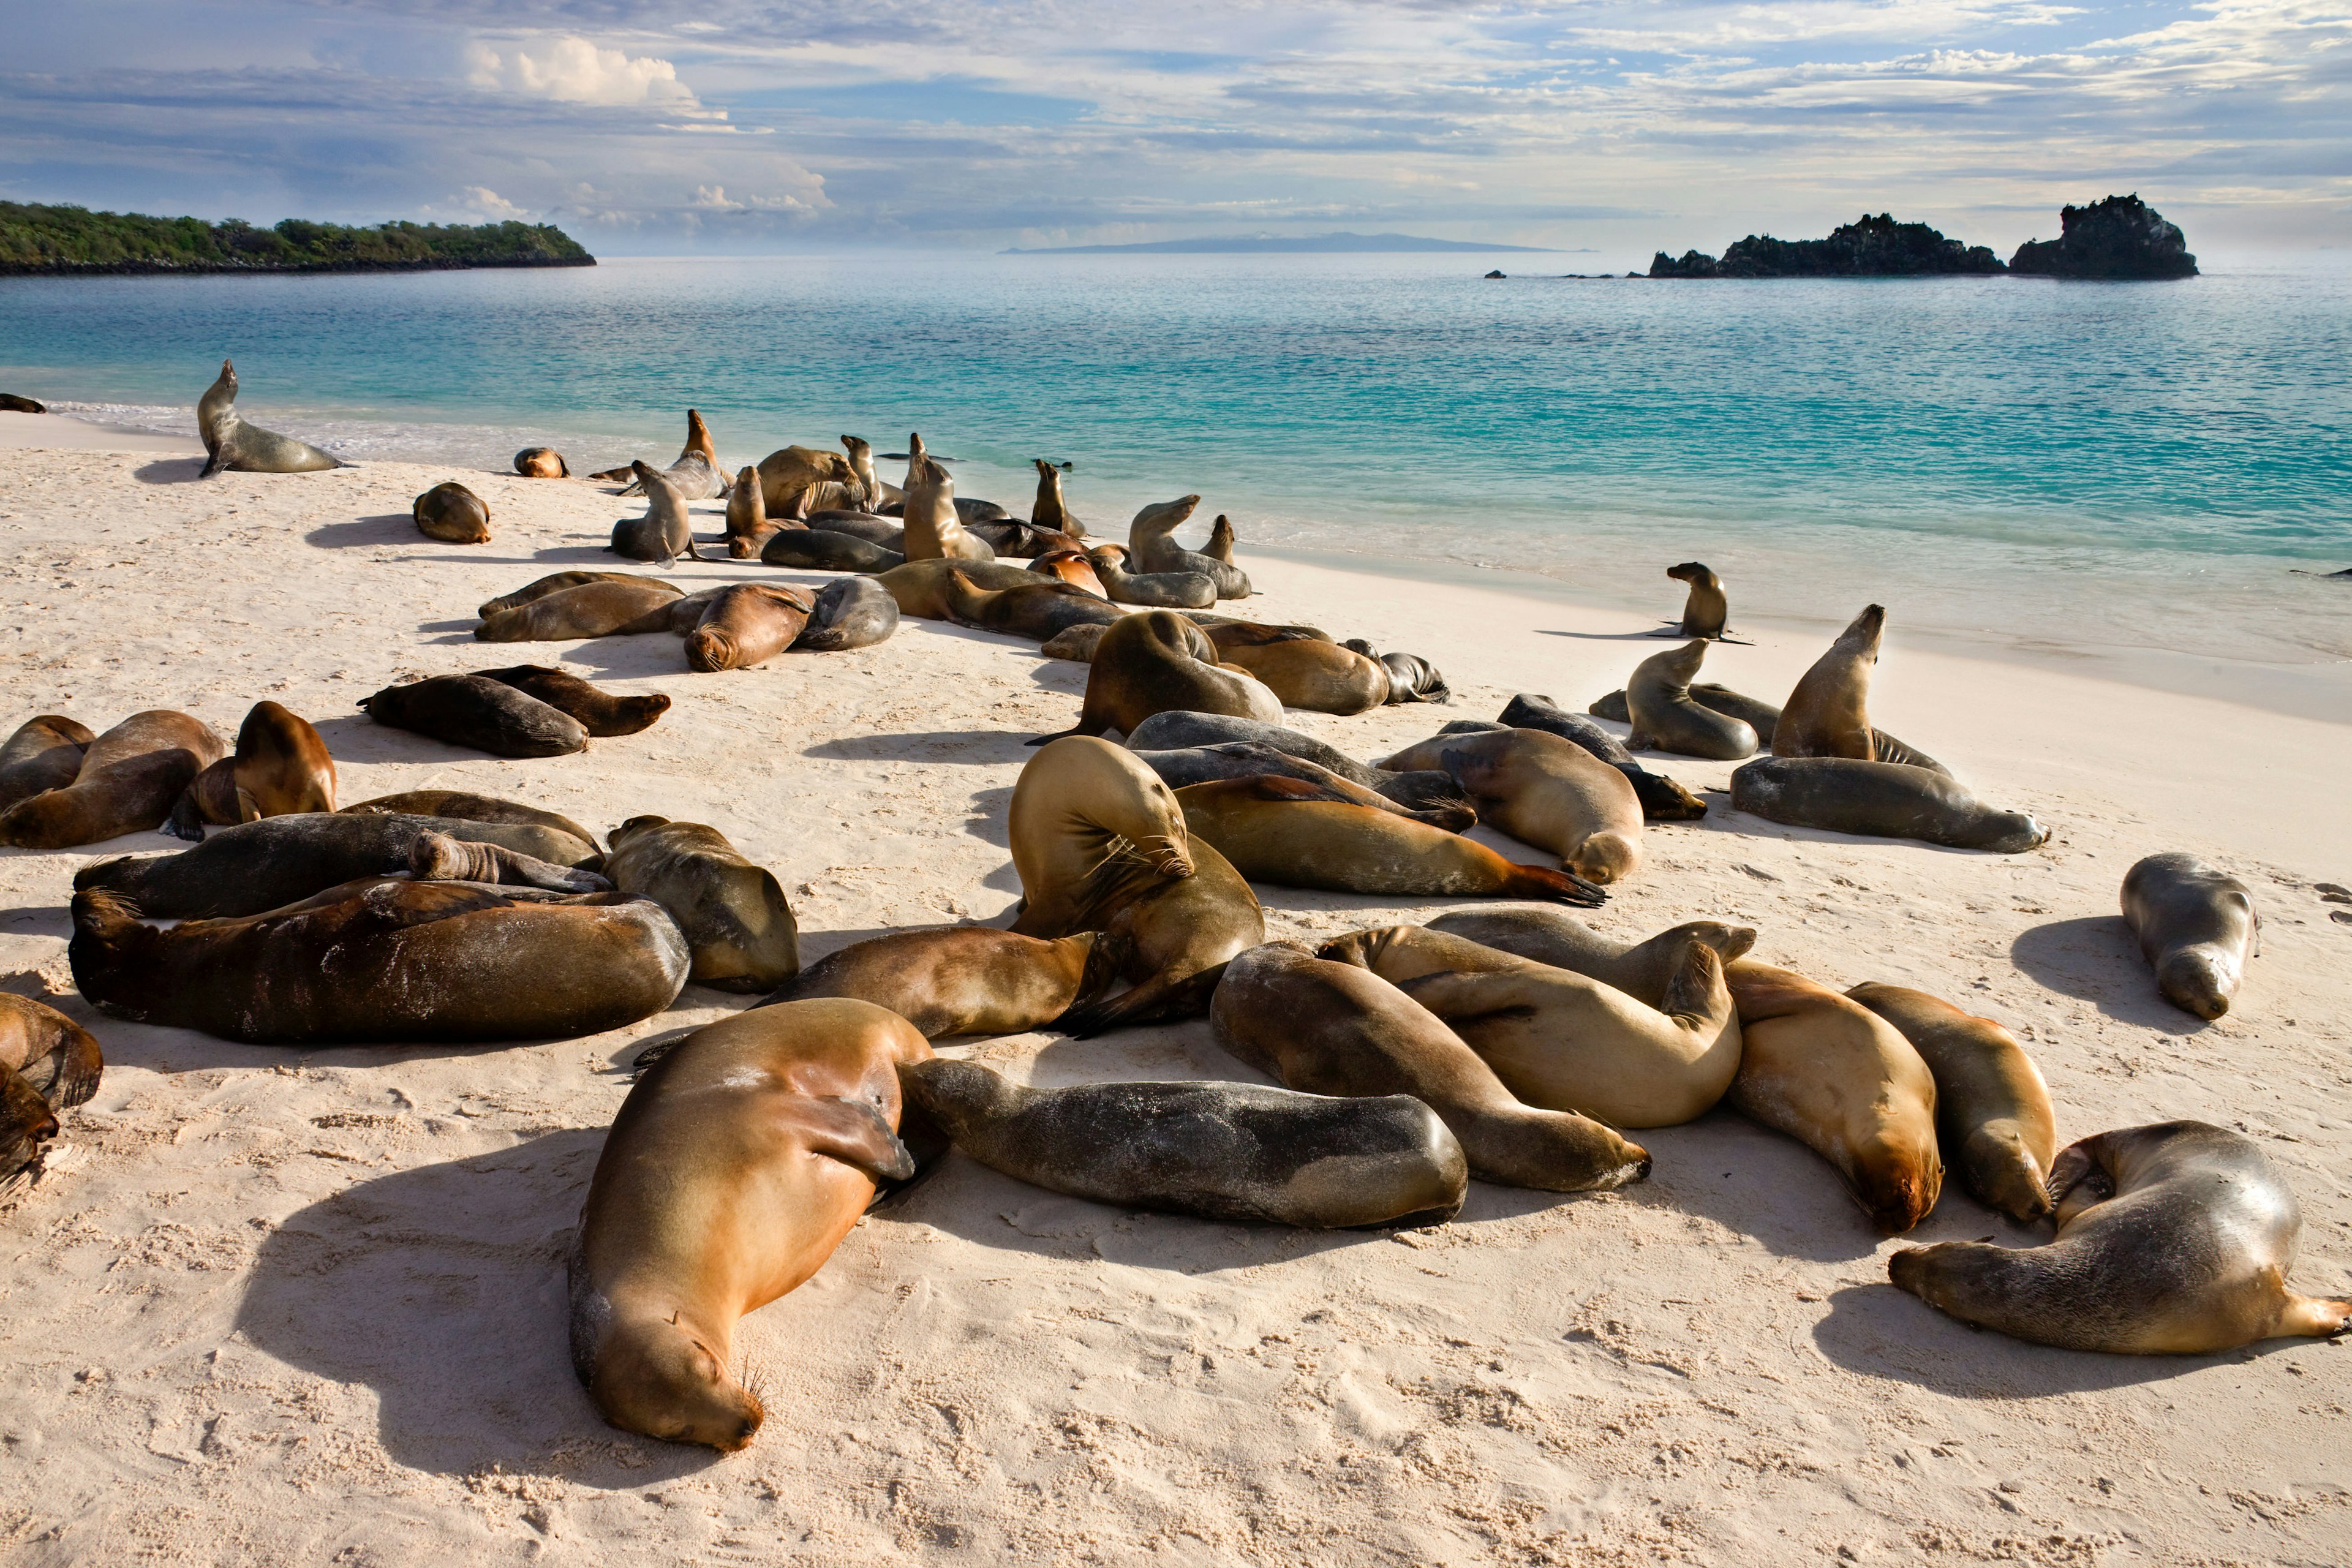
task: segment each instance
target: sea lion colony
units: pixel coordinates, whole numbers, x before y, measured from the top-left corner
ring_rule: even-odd
[[[2352,1306],[2286,1289],[2300,1223],[2292,1192],[2250,1139],[2193,1121],[2108,1131],[2059,1150],[2052,1100],[2023,1045],[1999,1023],[1903,986],[1832,987],[1749,957],[1758,931],[1700,920],[1627,945],[1570,916],[1643,871],[1644,826],[1701,816],[1708,805],[1632,751],[1737,760],[1732,806],[1777,822],[2014,855],[2047,838],[2032,817],[1986,805],[1940,764],[1868,723],[1885,611],[1865,609],[1777,707],[1694,679],[1727,612],[1720,578],[1690,562],[1682,646],[1645,660],[1591,712],[1632,728],[1631,740],[1534,693],[1371,764],[1282,724],[1286,707],[1343,715],[1447,694],[1427,660],[1215,612],[1251,593],[1223,515],[1202,552],[1174,542],[1199,496],[1144,507],[1125,547],[1087,539],[1046,460],[1030,520],[956,494],[947,462],[910,437],[902,487],[878,481],[870,444],[785,448],[730,474],[697,414],[677,462],[604,470],[648,501],[611,548],[645,562],[698,554],[686,501],[726,498],[726,556],[845,573],[816,594],[753,580],[692,594],[638,572],[559,571],[480,605],[476,637],[496,642],[670,634],[698,673],[880,642],[910,615],[1025,637],[1089,668],[1073,729],[1033,742],[1005,821],[1022,898],[1011,923],[891,931],[804,966],[782,887],[711,826],[638,815],[606,835],[526,804],[439,789],[337,806],[335,764],[316,728],[275,702],[257,703],[232,744],[192,715],[155,709],[97,731],[62,714],[26,719],[0,749],[0,845],[55,849],[161,828],[195,847],[88,863],[75,875],[69,960],[77,989],[103,1013],[264,1044],[516,1040],[590,1035],[660,1014],[691,983],[763,994],[749,1010],[646,1051],[595,1170],[570,1262],[572,1359],[597,1409],[622,1428],[733,1450],[751,1441],[766,1413],[730,1364],[737,1320],[811,1278],[877,1194],[916,1179],[950,1144],[1022,1182],[1131,1207],[1308,1227],[1444,1225],[1473,1177],[1546,1191],[1598,1191],[1644,1179],[1653,1158],[1628,1132],[1692,1121],[1721,1102],[1820,1152],[1882,1232],[1906,1232],[1937,1204],[1947,1164],[1981,1202],[2057,1236],[2022,1249],[1949,1243],[1894,1256],[1892,1280],[1950,1314],[2025,1339],[2085,1350],[2187,1352],[2346,1330]],[[657,723],[669,699],[617,696],[558,668],[530,664],[390,686],[359,703],[373,721],[500,756],[564,755]],[[2243,883],[2191,856],[2158,853],[2131,868],[2120,902],[2166,999],[2205,1019],[2229,1009],[2252,950],[2256,912]],[[1073,1035],[1201,1016],[1233,1057],[1284,1084],[1127,1083],[1039,1091],[932,1052],[931,1040],[1058,1029]],[[100,1042],[52,1007],[0,994],[0,1186],[34,1183],[65,1112],[99,1087]],[[1522,900],[1321,942],[1270,942],[1251,882],[1352,892]],[[309,472],[334,459],[236,420],[226,364],[201,414],[213,471]],[[453,544],[488,538],[488,508],[454,480],[417,498],[419,530]],[[1557,863],[1514,862],[1463,834],[1483,821]],[[562,455],[532,447],[515,458],[524,477],[569,478]]]

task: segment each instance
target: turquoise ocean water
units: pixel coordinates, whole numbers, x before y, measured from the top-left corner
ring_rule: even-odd
[[[1031,456],[1074,460],[1069,499],[1089,526],[1115,531],[1141,501],[1197,490],[1255,546],[1539,572],[1580,595],[1664,616],[1680,605],[1663,567],[1696,557],[1725,575],[1739,609],[1841,621],[1875,598],[1904,626],[2031,647],[2121,646],[2209,659],[2322,665],[2352,659],[2352,587],[2289,574],[2352,566],[2352,272],[2336,258],[2165,284],[2084,285],[2018,279],[1673,284],[1535,276],[1577,258],[1512,258],[1513,279],[1485,281],[1476,257],[1003,257],[958,255],[612,262],[593,269],[404,276],[0,280],[0,384],[92,419],[181,431],[224,353],[237,360],[247,416],[350,456],[501,468],[521,444],[556,444],[578,469],[677,449],[685,405],[702,409],[730,465],[853,432],[896,451],[910,428],[957,458],[960,490],[1028,510]]]

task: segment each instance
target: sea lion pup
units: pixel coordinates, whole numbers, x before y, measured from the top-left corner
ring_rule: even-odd
[[[571,472],[564,458],[552,448],[545,447],[532,447],[520,450],[513,458],[513,470],[521,477],[539,479],[571,478]]]
[[[1566,740],[1537,730],[1500,729],[1441,734],[1383,760],[1380,765],[1393,771],[1414,771],[1437,764],[1461,784],[1476,807],[1479,819],[1529,845],[1559,855],[1566,868],[1593,884],[1624,881],[1639,868],[1643,855],[1643,813],[1632,785],[1622,773]]]
[[[1576,1111],[1618,1127],[1644,1128],[1682,1124],[1713,1109],[1729,1086],[1740,1060],[1740,1026],[1723,977],[1724,957],[1695,934],[1680,938],[1662,1004],[1654,1005],[1587,976],[1484,948],[1464,938],[1415,927],[1358,931],[1322,945],[1318,957],[1363,966],[1399,987],[1448,1025],[1491,1067],[1517,1100],[1544,1109]]]
[[[1056,465],[1042,458],[1032,460],[1039,478],[1030,521],[1034,526],[1054,530],[1081,541],[1087,537],[1084,527],[1066,505],[1063,490],[1062,476],[1067,465]]]
[[[1199,572],[1212,578],[1219,598],[1240,599],[1251,596],[1252,590],[1247,574],[1229,563],[1178,546],[1172,536],[1175,530],[1190,518],[1202,498],[1191,494],[1172,501],[1146,505],[1131,520],[1129,544],[1131,561],[1139,571],[1148,574]]]
[[[1302,781],[1360,805],[1401,815],[1446,831],[1462,833],[1476,823],[1476,812],[1465,801],[1442,804],[1426,809],[1411,808],[1306,760],[1286,754],[1262,743],[1244,742],[1175,750],[1133,752],[1173,789],[1223,780],[1276,775]]]
[[[1288,639],[1260,643],[1222,644],[1212,630],[1209,637],[1225,664],[1244,670],[1266,686],[1285,707],[1346,716],[1387,704],[1393,688],[1386,664],[1327,640]]]
[[[1080,624],[1070,626],[1044,642],[1038,649],[1042,657],[1069,660],[1081,663],[1090,663],[1107,627],[1099,625]]]
[[[1183,814],[1173,793],[1131,752],[1093,737],[1071,736],[1053,740],[1024,763],[1007,812],[1011,852],[1024,900],[1012,930],[1022,934],[1054,938],[1105,927],[1081,919],[1102,890],[1100,883],[1134,864],[1158,880],[1188,879],[1195,870]]]
[[[892,595],[903,616],[939,620],[950,619],[943,598],[950,583],[959,574],[976,588],[992,591],[1035,585],[1035,575],[1023,566],[1003,562],[966,562],[943,560],[908,561],[876,574],[876,581]]]
[[[96,740],[93,733],[78,721],[61,715],[39,715],[20,726],[0,748],[0,812],[41,793],[71,785],[80,770],[87,748]]]
[[[1935,1079],[1939,1148],[1951,1150],[1964,1185],[1979,1200],[2022,1223],[2032,1223],[2052,1210],[2047,1183],[2056,1145],[2054,1114],[2045,1083],[2032,1059],[2011,1033],[1990,1018],[1974,1016],[1925,992],[1883,984],[1864,984],[1849,989],[1846,994],[1894,1026],[1918,1052]]]
[[[1706,565],[1694,560],[1667,568],[1666,576],[1688,584],[1688,594],[1676,634],[1684,637],[1714,640],[1722,638],[1727,632],[1727,601],[1720,578]]]
[[[823,570],[881,574],[903,563],[905,557],[898,552],[850,535],[803,526],[782,528],[768,535],[759,556],[764,564],[804,570]]]
[[[592,739],[637,734],[654,724],[672,707],[672,699],[660,693],[629,696],[615,695],[590,681],[551,666],[526,665],[475,672],[483,678],[509,686],[553,707],[578,721]]]
[[[422,881],[456,881],[535,888],[561,893],[583,894],[613,891],[613,882],[600,873],[547,861],[494,844],[456,838],[436,830],[420,832],[411,846],[408,868],[411,878]]]
[[[755,468],[747,465],[740,471],[728,494],[725,531],[728,555],[733,559],[750,559],[757,557],[761,545],[775,527],[768,521],[763,495]]]
[[[771,991],[799,972],[796,921],[773,874],[748,860],[714,827],[652,816],[635,816],[611,831],[603,869],[622,895],[653,900],[667,910],[684,934],[692,955],[692,981],[698,984],[739,992]]]
[[[898,1068],[907,1100],[969,1155],[1002,1173],[1050,1191],[1119,1205],[1230,1221],[1258,1221],[1311,1228],[1412,1227],[1442,1224],[1457,1215],[1466,1192],[1467,1164],[1459,1142],[1434,1111],[1410,1095],[1340,1099],[1255,1085],[1212,1082],[1117,1082],[1045,1090],[1018,1085],[975,1062],[935,1058]]]
[[[1279,699],[1252,676],[1220,664],[1215,648],[1197,626],[1171,611],[1154,610],[1128,615],[1106,631],[1092,658],[1080,719],[1066,735],[1099,735],[1113,729],[1130,734],[1143,720],[1165,710],[1223,713],[1271,721],[1283,716]],[[1042,744],[1058,737],[1046,735],[1030,743]]]
[[[254,705],[241,725],[234,752],[199,773],[177,805],[164,830],[175,837],[201,840],[205,823],[225,825],[295,813],[334,812],[336,776],[333,760],[316,728],[281,705],[266,700]]]
[[[620,520],[614,525],[609,550],[633,559],[669,563],[679,557],[698,559],[691,532],[684,493],[672,485],[668,477],[639,460],[632,464],[648,504],[648,510],[640,518]]]
[[[612,574],[602,580],[565,586],[490,613],[473,632],[478,641],[500,642],[577,640],[615,635],[642,635],[668,630],[672,608],[684,595],[671,585],[650,579]]]
[[[849,577],[828,583],[816,595],[805,627],[792,646],[799,651],[845,651],[869,647],[887,639],[898,626],[898,605],[878,583],[867,577]]]
[[[151,919],[244,917],[280,909],[350,882],[411,872],[420,836],[435,832],[463,842],[488,844],[517,852],[513,860],[502,859],[498,879],[574,893],[589,887],[568,873],[597,854],[593,842],[562,830],[525,822],[490,822],[349,808],[334,814],[296,814],[228,826],[209,835],[200,846],[175,854],[117,858],[85,866],[74,877],[76,889],[111,892]],[[541,872],[542,863],[566,868],[562,876]]]
[[[1459,784],[1439,770],[1398,773],[1370,766],[1314,737],[1278,724],[1234,716],[1191,711],[1169,711],[1143,721],[1128,737],[1129,748],[1138,751],[1172,750],[1234,742],[1256,742],[1324,768],[1417,812],[1469,804]]]
[[[812,596],[797,590],[757,584],[736,584],[722,590],[685,642],[688,669],[704,672],[754,668],[791,647],[805,627],[814,603]]]
[[[1743,1054],[1727,1101],[1749,1119],[1799,1140],[1830,1162],[1875,1226],[1888,1236],[1909,1230],[1928,1214],[1939,1194],[1943,1171],[1936,1134],[1937,1085],[1924,1060],[1899,1032],[1874,1012],[1801,974],[1743,959],[1729,965],[1726,978],[1739,1015]]]
[[[607,583],[646,585],[672,596],[679,595],[684,591],[665,580],[636,574],[577,571],[567,571],[542,576],[515,592],[486,601],[478,607],[477,616],[485,621],[500,613],[577,586]]]
[[[26,798],[0,814],[0,846],[55,849],[98,842],[162,826],[198,773],[228,751],[220,736],[200,720],[174,710],[154,710],[136,713],[89,742],[71,783]]]
[[[2157,976],[2159,993],[2172,1005],[2208,1021],[2225,1016],[2241,984],[2259,922],[2247,885],[2194,855],[2176,852],[2149,856],[2132,866],[2122,885],[2121,911]]]
[[[341,808],[339,815],[383,815],[445,817],[467,822],[533,827],[577,840],[577,847],[558,844],[551,857],[570,864],[598,856],[596,837],[592,831],[568,816],[521,803],[463,791],[429,789],[378,796]]]
[[[1781,824],[1872,837],[1916,839],[1951,847],[2013,854],[2032,850],[2048,839],[2049,832],[2026,813],[1996,811],[1948,774],[1908,764],[1838,758],[1764,756],[1744,764],[1731,774],[1732,807]]]
[[[1365,969],[1317,958],[1300,943],[1276,941],[1246,951],[1228,964],[1211,1007],[1217,1042],[1239,1059],[1297,1090],[1337,1097],[1409,1095],[1429,1106],[1458,1139],[1473,1174],[1507,1184],[1558,1191],[1607,1190],[1645,1177],[1651,1166],[1647,1152],[1583,1115],[1531,1108],[1516,1100],[1487,1065],[1444,1024],[1401,991]]]
[[[1626,744],[1633,751],[1654,750],[1713,760],[1739,760],[1755,754],[1759,743],[1753,727],[1693,701],[1689,693],[1689,680],[1697,672],[1709,644],[1697,638],[1677,648],[1654,655],[1639,664],[1625,689],[1633,732]]]
[[[1337,793],[1294,779],[1263,776],[1193,784],[1175,792],[1192,839],[1212,844],[1249,880],[1327,890],[1415,896],[1504,896],[1597,906],[1609,895],[1573,873],[1511,862],[1481,843],[1395,813],[1360,805]]]
[[[1948,1242],[1895,1252],[1888,1263],[1893,1283],[1955,1318],[2025,1341],[2074,1350],[2137,1354],[2208,1354],[2273,1337],[2336,1336],[2352,1325],[2352,1300],[2305,1297],[2285,1288],[2302,1226],[2299,1205],[2290,1186],[2256,1142],[2201,1121],[2182,1121],[2105,1132],[2072,1145],[2058,1156],[2049,1177],[2058,1232],[2047,1245],[2013,1249],[1979,1242]]]
[[[1134,574],[1127,571],[1122,557],[1125,552],[1115,546],[1097,546],[1087,552],[1087,559],[1107,596],[1116,603],[1155,607],[1206,609],[1218,601],[1216,580],[1202,573],[1186,571],[1158,574]]]
[[[772,453],[756,466],[764,510],[770,520],[805,519],[812,510],[861,504],[865,488],[850,458],[840,453],[793,445]]]
[[[748,1446],[765,1416],[760,1399],[730,1374],[738,1319],[794,1289],[816,1272],[871,1204],[880,1184],[911,1177],[916,1163],[897,1135],[902,1103],[896,1064],[927,1059],[930,1048],[906,1020],[857,1000],[822,999],[751,1009],[697,1030],[645,1071],[618,1111],[592,1179],[568,1265],[571,1354],[575,1373],[612,1426],[669,1441],[703,1443],[730,1452]]]
[[[1384,701],[1391,705],[1411,702],[1445,703],[1451,700],[1452,691],[1443,674],[1427,658],[1409,654],[1392,653],[1377,657],[1390,677],[1389,694]]]
[[[1121,613],[1102,599],[1071,584],[1034,578],[1020,587],[994,590],[977,588],[961,573],[955,573],[941,595],[948,620],[960,625],[1045,642],[1074,626],[1108,626],[1121,618]]]
[[[1234,526],[1226,514],[1219,514],[1214,521],[1209,539],[1200,552],[1226,564],[1233,564],[1236,535]]]
[[[74,895],[68,958],[80,993],[111,1016],[253,1043],[316,1045],[394,1041],[475,1042],[572,1037],[614,1029],[659,1012],[676,999],[688,973],[687,945],[668,916],[649,901],[594,894],[574,900],[521,900],[483,885],[394,879],[357,881],[262,915],[186,921],[166,931],[143,923],[119,895],[87,889]]]
[[[854,997],[887,1008],[908,1020],[929,1039],[964,1035],[999,1036],[1045,1028],[1083,998],[1098,934],[1089,931],[1048,941],[987,927],[964,926],[901,931],[851,944],[803,969],[761,1005],[824,997]],[[1106,983],[1110,976],[1098,959],[1094,963]]]
[[[897,520],[869,513],[837,509],[813,511],[803,521],[808,528],[851,535],[896,552],[900,552],[904,538],[903,525]]]
[[[1694,683],[1687,689],[1692,700],[1726,717],[1748,723],[1758,735],[1760,747],[1769,747],[1775,733],[1780,710],[1777,706],[1716,683]],[[1632,722],[1625,692],[1622,688],[1592,701],[1587,711],[1592,716],[1622,723]]]
[[[0,411],[31,414],[47,414],[47,405],[37,400],[14,394],[0,393]]]
[[[1029,569],[1033,573],[1082,588],[1097,596],[1108,599],[1108,595],[1088,554],[1079,549],[1054,549],[1038,553],[1031,558]]]
[[[428,537],[446,542],[469,543],[488,542],[491,537],[488,509],[480,498],[458,481],[451,480],[436,485],[415,498],[411,516],[421,532]]]
[[[1880,656],[1885,613],[1882,605],[1871,605],[1853,620],[1801,678],[1780,710],[1770,742],[1774,755],[1789,757],[1832,757],[1910,764],[1946,773],[1943,764],[1870,726],[1866,710],[1872,671]]]
[[[919,450],[910,461],[902,519],[905,540],[902,552],[908,561],[940,559],[993,562],[996,553],[987,543],[969,533],[959,517],[952,481],[944,466]]]
[[[856,493],[855,505],[869,511],[886,503],[903,502],[903,491],[878,479],[875,466],[871,444],[861,437],[844,434],[839,439],[854,478],[852,487]]]
[[[969,534],[988,545],[995,556],[1031,559],[1047,552],[1081,551],[1083,542],[1057,531],[1043,529],[1017,518],[1003,516],[984,518],[962,517],[961,525]]]
[[[43,1152],[43,1146],[60,1131],[57,1113],[89,1100],[100,1084],[104,1062],[99,1041],[73,1020],[42,1003],[10,993],[0,993],[0,1194]]]
[[[219,375],[199,400],[196,412],[197,431],[209,457],[198,477],[208,479],[227,471],[283,474],[341,468],[345,463],[306,443],[246,423],[234,407],[239,384],[231,361],[224,359]]]
[[[1672,778],[1648,771],[1613,735],[1585,716],[1570,713],[1547,696],[1524,692],[1515,697],[1497,718],[1505,727],[1538,731],[1567,740],[1622,773],[1633,786],[1646,821],[1688,821],[1703,818],[1708,807],[1704,800]]]
[[[583,750],[589,736],[583,725],[557,708],[515,688],[479,675],[447,675],[388,687],[362,700],[358,705],[378,723],[415,732],[446,743],[516,758],[567,754]]]

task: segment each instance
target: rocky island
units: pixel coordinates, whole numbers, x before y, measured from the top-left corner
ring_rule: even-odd
[[[1988,247],[1966,245],[1923,223],[1897,223],[1889,214],[1864,216],[1837,228],[1825,239],[1790,241],[1753,234],[1729,247],[1720,259],[1692,249],[1677,259],[1658,252],[1647,275],[1653,279],[1723,278],[1836,278],[2000,273],[2004,266]]]
[[[82,207],[0,202],[0,275],[341,272],[428,270],[488,268],[594,266],[594,258],[556,226],[509,222],[472,226],[392,222],[368,228],[289,219],[265,229],[234,218],[215,224],[194,217],[170,218],[89,211]]]
[[[2198,276],[2196,258],[2187,250],[2184,232],[2135,195],[2111,196],[2087,206],[2065,205],[2061,212],[2062,237],[2053,241],[2032,240],[2020,247],[2010,263],[2010,271],[2021,274],[2097,279],[2168,279]]]

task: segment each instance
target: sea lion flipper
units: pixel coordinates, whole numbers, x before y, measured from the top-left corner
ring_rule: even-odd
[[[168,836],[192,842],[201,843],[205,836],[202,811],[197,803],[195,784],[192,784],[175,802],[166,821],[157,830]]]
[[[808,1152],[839,1160],[880,1184],[907,1181],[916,1173],[917,1163],[910,1151],[873,1104],[864,1100],[797,1097],[792,1117]]]
[[[38,1157],[43,1145],[57,1135],[59,1124],[48,1102],[15,1070],[0,1066],[0,1181],[28,1166]]]

